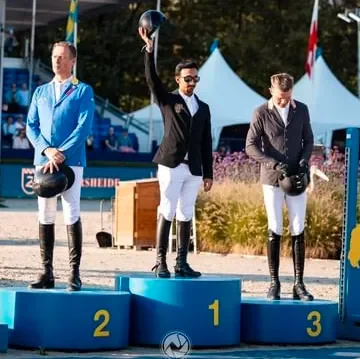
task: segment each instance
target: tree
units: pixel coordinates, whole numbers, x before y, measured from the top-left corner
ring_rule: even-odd
[[[303,74],[313,5],[313,0],[294,1],[280,0],[261,1],[257,0],[162,0],[162,9],[169,21],[161,27],[159,38],[158,68],[161,78],[171,91],[176,85],[174,79],[174,70],[177,63],[184,57],[191,57],[201,65],[210,56],[209,49],[214,39],[218,39],[221,52],[234,71],[251,87],[261,95],[268,96],[269,78],[271,74],[284,71],[291,73],[297,81]],[[127,113],[142,107],[149,103],[150,94],[144,76],[144,64],[141,49],[143,44],[137,33],[138,19],[143,11],[156,8],[156,0],[135,2],[126,7],[119,5],[111,12],[94,18],[81,20],[79,24],[80,32],[78,71],[78,77],[92,85],[97,94],[108,99]],[[331,5],[328,0],[321,0],[319,14],[319,45],[323,51],[323,55],[334,73],[350,90],[356,93],[356,52],[356,26],[343,23],[335,15],[344,9],[336,5]],[[48,44],[65,36],[65,22],[63,27],[54,27],[38,34],[36,53],[45,63],[50,61]],[[356,0],[343,0],[343,7],[352,7],[356,5]]]

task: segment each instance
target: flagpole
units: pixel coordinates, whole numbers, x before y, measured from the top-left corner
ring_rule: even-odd
[[[77,50],[77,42],[78,26],[78,22],[77,20],[74,24],[74,45]],[[73,74],[76,78],[77,74],[77,58],[76,58],[73,71]]]
[[[309,36],[308,40],[306,61],[305,68],[307,74],[308,74],[310,89],[309,88],[310,94],[310,99],[308,105],[310,113],[313,113],[315,106],[315,94],[316,96],[315,81],[316,56],[318,37],[318,10],[319,0],[314,0],[314,3],[312,13],[310,28]]]
[[[36,18],[36,14],[37,0],[33,0],[32,13],[32,24],[31,33],[30,54],[29,75],[29,82],[28,89],[30,94],[32,94],[32,84],[33,80],[34,64],[34,57],[35,37],[35,32]]]
[[[78,23],[79,1],[81,0],[70,0],[70,5],[67,25],[66,28],[66,41],[71,42],[77,51],[78,29]],[[74,66],[72,71],[74,76],[76,77],[77,75],[77,61],[78,55],[75,61]]]

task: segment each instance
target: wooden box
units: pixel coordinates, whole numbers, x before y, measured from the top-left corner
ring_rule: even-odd
[[[157,179],[145,179],[139,180],[119,182],[116,188],[114,208],[115,206],[115,221],[114,246],[132,246],[136,248],[149,247],[156,248],[156,238],[157,210],[160,200],[159,184]]]

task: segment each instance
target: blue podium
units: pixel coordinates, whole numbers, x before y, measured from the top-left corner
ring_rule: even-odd
[[[64,289],[40,290],[33,290],[25,288],[0,288],[0,323],[7,323],[9,330],[9,346],[27,348],[42,348],[50,350],[96,350],[119,349],[128,347],[129,332],[130,294],[125,292],[97,290],[83,290],[79,292],[69,292]]]
[[[157,346],[166,345],[166,341],[170,339],[170,344],[174,345],[174,338],[184,337],[191,347],[207,347],[234,346],[240,344],[240,324],[241,282],[240,278],[203,275],[202,277],[194,279],[173,277],[168,279],[157,278],[151,273],[118,274],[115,279],[115,289],[123,292],[128,291],[131,295],[131,312],[130,343],[134,345],[140,345]]]
[[[0,321],[0,353],[6,353],[8,349],[8,327],[6,324],[2,324]]]
[[[338,304],[336,302],[316,300],[307,302],[303,301],[289,299],[275,300],[275,301],[259,298],[243,298],[242,299],[241,311],[242,315],[241,330],[242,341],[250,343],[271,344],[323,344],[335,342],[337,338]]]

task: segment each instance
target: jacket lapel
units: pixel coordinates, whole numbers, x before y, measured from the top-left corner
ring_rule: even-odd
[[[60,98],[55,104],[55,106],[57,106],[66,98],[70,95],[77,89],[79,81],[74,77],[70,83],[62,93]],[[55,96],[54,97],[55,99]]]
[[[51,108],[53,108],[55,103],[55,97],[56,99],[55,92],[55,87],[53,82],[49,82],[48,84],[48,88],[47,90],[49,94],[49,96],[47,96],[47,101],[49,104]]]
[[[287,121],[287,123],[286,127],[288,127],[293,119],[295,118],[296,106],[296,104],[294,100],[291,100],[289,110]]]
[[[196,113],[194,114],[193,118],[199,117],[199,114],[200,116],[203,110],[203,105],[201,101],[200,100],[197,95],[195,95],[195,99],[196,99],[198,105],[198,109]]]
[[[283,127],[288,127],[292,120],[294,119],[295,115],[296,104],[294,100],[291,100],[287,119],[286,126],[285,126],[284,122],[281,117],[281,116],[276,108],[273,103],[271,99],[268,102],[268,109],[272,115],[272,117],[276,119],[276,122],[282,126]]]
[[[177,96],[179,100],[183,106],[181,107],[183,107],[183,111],[186,113],[187,117],[191,118],[191,113],[185,101],[181,95],[180,94],[178,90],[175,90],[174,93],[178,95]]]
[[[279,113],[273,103],[271,99],[268,102],[268,110],[272,118],[276,120],[274,121],[277,122],[281,127],[285,127],[284,121],[282,119]]]

